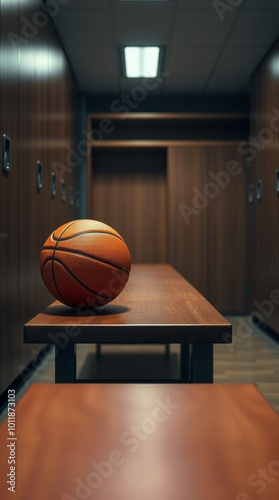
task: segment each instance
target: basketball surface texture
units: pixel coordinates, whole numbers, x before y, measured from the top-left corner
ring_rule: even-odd
[[[41,275],[46,286],[52,295],[65,304],[76,308],[85,304],[94,308],[108,303],[118,296],[125,286],[128,280],[131,267],[131,260],[129,251],[122,237],[111,227],[101,222],[87,219],[82,219],[69,222],[61,226],[52,233],[46,241],[41,252],[40,263]]]

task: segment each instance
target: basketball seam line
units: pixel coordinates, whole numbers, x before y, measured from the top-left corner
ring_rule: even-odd
[[[116,269],[122,271],[127,274],[131,273],[130,272],[130,271],[118,265],[104,259],[99,258],[84,252],[77,251],[74,249],[68,249],[60,248],[56,246],[55,251],[69,253],[76,255],[84,256],[102,263],[107,264]],[[47,250],[52,250],[52,247],[45,246],[42,251]],[[53,257],[54,259],[54,254]]]
[[[51,235],[53,236],[53,240],[57,242],[60,241],[67,241],[67,240],[75,238],[77,236],[85,234],[104,234],[112,236],[118,239],[124,243],[125,243],[122,237],[116,235],[109,232],[103,231],[81,231],[83,232],[75,233],[74,235],[63,238],[61,238],[61,237],[57,239],[54,235],[54,233]]]
[[[91,289],[76,277],[72,272],[61,260],[56,257],[49,257],[45,262],[42,270],[42,272],[44,268],[46,263],[50,261],[54,262],[57,262],[63,266],[68,272],[79,284],[98,297],[100,297],[106,299],[112,299],[116,297],[114,296],[108,296],[100,294],[95,291]],[[57,290],[59,292],[58,287]],[[63,296],[59,293],[61,295],[61,298]]]
[[[59,295],[62,299],[62,302],[66,302],[63,296],[60,292],[57,285],[55,277],[54,268],[53,262],[52,263],[52,271],[53,281],[56,289]],[[60,236],[60,238],[63,234],[75,221],[71,221],[63,230]],[[55,257],[55,253],[59,240],[57,240],[55,247],[53,251],[53,260],[54,262]],[[54,232],[53,233],[54,235]]]

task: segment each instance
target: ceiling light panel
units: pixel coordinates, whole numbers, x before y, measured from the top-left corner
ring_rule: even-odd
[[[142,77],[155,78],[158,73],[159,58],[160,52],[160,48],[155,46],[153,47],[124,47],[125,74],[127,78],[138,78]]]

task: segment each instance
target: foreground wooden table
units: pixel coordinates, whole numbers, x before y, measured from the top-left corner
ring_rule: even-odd
[[[53,343],[56,347],[56,382],[72,382],[76,380],[75,344],[84,343],[119,344],[177,343],[181,344],[181,379],[196,382],[213,382],[213,344],[231,342],[231,324],[222,317],[206,299],[169,265],[151,264],[134,264],[128,284],[123,292],[110,304],[94,311],[89,304],[82,304],[77,311],[64,305],[57,301],[41,313],[36,316],[24,326],[24,343]],[[189,374],[189,344],[192,344],[190,370]]]
[[[33,385],[17,406],[15,431],[16,493],[7,492],[6,474],[9,470],[8,459],[9,453],[7,437],[7,420],[0,427],[1,452],[0,457],[1,478],[0,482],[1,500],[13,498],[17,500],[77,500],[81,499],[98,500],[253,500],[258,497],[267,500],[278,500],[279,484],[279,418],[255,388],[250,385],[241,385],[121,384],[55,384],[51,385]]]

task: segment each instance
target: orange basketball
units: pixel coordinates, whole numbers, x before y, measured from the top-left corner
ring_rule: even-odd
[[[99,221],[84,219],[69,222],[61,226],[52,233],[46,241],[41,252],[40,265],[42,278],[48,290],[60,301],[72,307],[76,307],[87,304],[94,308],[108,303],[118,296],[125,286],[128,280],[131,267],[131,260],[129,251],[123,239],[113,228]]]

